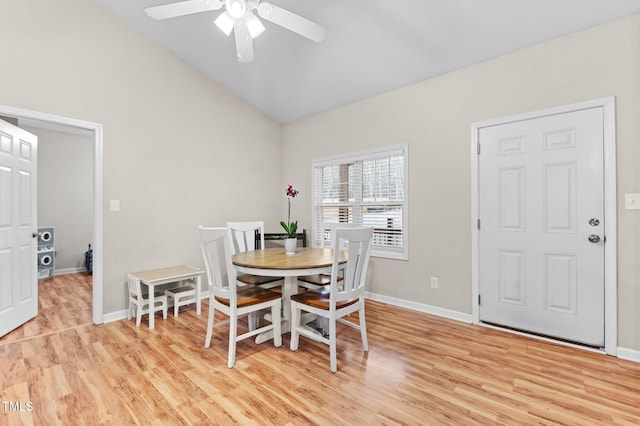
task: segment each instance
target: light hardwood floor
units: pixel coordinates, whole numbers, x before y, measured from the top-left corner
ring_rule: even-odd
[[[67,329],[92,323],[92,276],[85,273],[76,273],[56,276],[38,281],[38,315],[24,325],[0,338],[0,344],[58,332]]]
[[[363,354],[358,331],[338,325],[338,373],[329,373],[328,347],[301,338],[298,352],[289,351],[289,334],[284,335],[283,346],[275,349],[271,343],[257,345],[249,339],[238,343],[235,369],[226,368],[228,326],[215,330],[211,349],[203,349],[206,326],[206,303],[201,317],[188,307],[183,307],[177,320],[171,313],[165,322],[158,314],[155,330],[149,330],[146,323],[136,329],[134,321],[123,320],[98,326],[81,325],[11,342],[0,340],[0,401],[32,403],[32,411],[16,412],[0,408],[0,425],[37,424],[140,425],[211,424],[340,425],[380,424],[440,425],[605,424],[640,425],[640,364],[611,357],[423,314],[368,300],[366,306],[370,352]]]

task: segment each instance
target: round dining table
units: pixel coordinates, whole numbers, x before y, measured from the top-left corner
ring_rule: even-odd
[[[297,248],[295,254],[286,254],[283,247],[254,250],[238,253],[232,256],[232,262],[239,273],[267,276],[285,277],[282,287],[282,334],[290,331],[291,307],[290,297],[298,291],[297,277],[324,273],[330,274],[333,262],[333,249],[327,248]],[[256,339],[257,343],[265,342],[273,337],[273,333],[271,331],[257,335]],[[346,252],[340,251],[339,263],[344,263],[348,260]]]

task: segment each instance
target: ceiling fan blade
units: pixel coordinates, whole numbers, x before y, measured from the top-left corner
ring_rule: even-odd
[[[326,36],[327,29],[305,18],[269,3],[263,2],[258,5],[258,14],[263,18],[287,29],[297,33],[316,42],[321,42]]]
[[[189,0],[157,6],[144,9],[148,16],[157,20],[162,20],[181,16],[219,9],[224,5],[224,2],[220,0]]]
[[[246,22],[242,21],[237,23],[234,27],[235,43],[236,41],[237,58],[239,62],[246,63],[252,62],[254,60],[254,56],[253,43]]]

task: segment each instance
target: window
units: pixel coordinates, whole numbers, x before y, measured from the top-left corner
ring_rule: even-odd
[[[330,231],[326,224],[339,223],[373,227],[374,232],[372,252],[374,256],[408,260],[407,229],[407,145],[402,145],[337,156],[313,161],[314,184],[313,209],[313,241],[316,246],[329,245]]]

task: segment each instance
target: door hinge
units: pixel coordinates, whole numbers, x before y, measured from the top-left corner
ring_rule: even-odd
[[[480,145],[480,143],[477,143],[477,154],[479,155],[481,150]]]
[[[481,228],[481,223],[480,219],[477,219],[477,229],[480,230]]]
[[[478,298],[478,305],[481,305],[481,297],[479,293]]]

